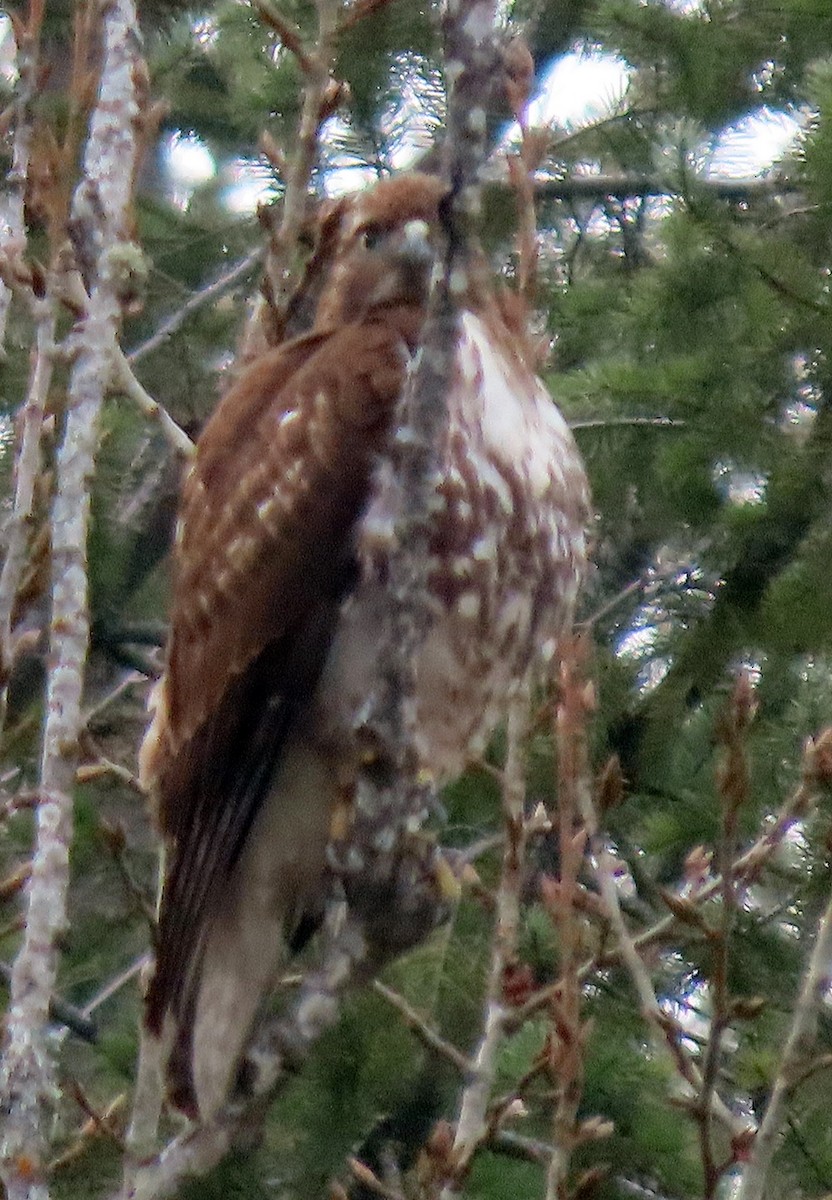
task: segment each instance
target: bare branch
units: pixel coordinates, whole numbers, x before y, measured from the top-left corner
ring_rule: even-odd
[[[162,432],[172,449],[184,459],[190,458],[195,451],[194,443],[184,430],[176,423],[164,407],[151,397],[136,377],[127,358],[117,346],[114,355],[115,369],[115,386],[121,386],[130,399],[134,401],[145,415],[157,422]]]
[[[290,20],[274,8],[268,0],[254,0],[254,5],[266,25],[276,33],[285,47],[297,60],[298,64],[305,75],[310,79],[314,78],[316,71],[314,56],[310,56],[305,47],[300,29]]]
[[[120,291],[136,150],[137,84],[142,68],[137,20],[133,0],[116,0],[103,11],[103,56],[98,101],[91,118],[81,180],[73,200],[73,223],[78,251],[84,261],[90,285],[89,302],[70,379],[64,435],[57,461],[57,485],[52,517],[53,597],[51,658],[42,757],[36,845],[28,891],[24,939],[13,968],[6,1048],[0,1080],[7,1116],[2,1143],[2,1172],[9,1200],[44,1200],[48,1193],[44,1172],[47,1161],[47,1113],[55,1099],[56,1077],[48,1036],[49,1007],[57,971],[59,938],[65,926],[73,791],[78,739],[82,723],[81,697],[89,634],[87,607],[86,542],[90,503],[89,486],[95,463],[99,414],[111,365],[120,313]]]
[[[776,852],[789,830],[815,807],[820,788],[828,782],[827,763],[832,755],[832,729],[826,729],[815,740],[809,740],[804,750],[801,780],[761,835],[736,860],[733,867],[735,882],[749,882],[757,878],[761,870]],[[665,941],[678,925],[678,918],[672,912],[631,938],[635,951],[641,951]],[[509,1023],[513,1031],[548,1005],[559,984],[555,983],[542,988],[511,1015]],[[685,894],[684,901],[692,910],[718,894],[722,886],[722,879],[718,875]],[[584,962],[580,970],[580,979],[585,980],[601,968],[624,960],[620,946]]]
[[[687,423],[683,420],[661,416],[633,416],[631,417],[611,417],[580,419],[570,421],[569,426],[571,430],[603,429],[627,427],[644,427],[668,429],[677,428],[685,428]]]
[[[451,1063],[464,1077],[470,1073],[472,1064],[469,1059],[454,1046],[441,1037],[407,1001],[397,992],[379,980],[375,980],[373,986],[376,993],[384,998],[400,1015],[407,1026],[427,1049]]]
[[[340,90],[332,77],[337,45],[339,0],[317,0],[318,26],[317,43],[313,51],[304,47],[299,32],[272,8],[267,0],[257,0],[257,8],[298,60],[305,76],[302,110],[288,169],[280,223],[267,252],[265,271],[269,294],[258,295],[241,341],[239,359],[242,364],[249,362],[273,342],[270,332],[275,313],[281,314],[297,281],[297,250],[307,211],[309,187],[318,152],[318,140],[322,121],[338,102]]]
[[[756,710],[752,684],[746,671],[738,676],[726,713],[718,722],[716,734],[724,749],[717,771],[717,786],[721,803],[722,826],[717,844],[716,860],[721,880],[721,902],[719,924],[711,927],[712,967],[710,975],[712,998],[710,1028],[703,1056],[702,1083],[697,1106],[705,1195],[709,1197],[716,1195],[724,1168],[715,1155],[712,1131],[716,1086],[724,1036],[733,1015],[729,988],[730,944],[737,913],[737,892],[734,875],[734,864],[737,854],[738,819],[740,810],[750,799],[750,774],[746,738]]]
[[[160,348],[170,339],[193,314],[206,305],[211,303],[248,276],[262,259],[265,252],[262,247],[258,247],[212,281],[192,294],[148,339],[126,354],[127,361],[132,368],[140,361]]]
[[[817,1012],[828,995],[832,954],[832,897],[818,924],[814,945],[804,977],[773,1087],[761,1124],[752,1145],[750,1156],[744,1168],[735,1200],[763,1200],[770,1167],[785,1118],[786,1102],[794,1087],[805,1075],[806,1064],[817,1037]]]
[[[503,775],[503,811],[505,838],[501,875],[497,890],[495,920],[486,990],[482,1035],[473,1060],[470,1079],[463,1090],[452,1152],[453,1176],[442,1193],[444,1200],[450,1200],[466,1175],[475,1152],[492,1133],[488,1119],[488,1110],[496,1074],[497,1055],[505,1035],[505,1014],[504,985],[507,971],[516,961],[520,921],[520,900],[527,836],[527,824],[524,819],[525,789],[525,736],[528,720],[528,694],[522,688],[512,699],[508,722],[506,763]]]
[[[70,1086],[75,1099],[87,1117],[70,1146],[49,1164],[50,1174],[73,1164],[97,1141],[103,1138],[121,1147],[121,1139],[118,1131],[126,1101],[124,1094],[120,1094],[111,1102],[103,1113],[96,1110],[78,1084],[73,1081]]]
[[[593,854],[596,876],[604,903],[615,935],[621,959],[629,973],[639,999],[642,1015],[652,1029],[657,1049],[664,1048],[682,1079],[688,1084],[693,1094],[705,1095],[701,1072],[683,1044],[684,1034],[677,1021],[661,1008],[648,972],[638,951],[636,941],[629,932],[621,908],[616,877],[616,860],[600,837],[593,838]],[[722,1124],[734,1140],[747,1140],[749,1133],[748,1122],[735,1115],[715,1090],[711,1089],[707,1096],[710,1111]]]
[[[44,0],[32,0],[29,6],[28,23],[20,19],[13,24],[17,41],[17,63],[18,77],[13,108],[15,129],[12,152],[12,163],[0,201],[0,259],[13,275],[21,262],[26,248],[26,231],[24,202],[33,132],[31,104],[37,91],[38,47],[40,30],[44,9]],[[4,280],[0,280],[0,355],[5,354],[4,347],[8,314],[12,296],[12,287]]]
[[[577,909],[578,881],[586,846],[589,785],[586,724],[593,700],[584,677],[585,644],[579,637],[564,645],[560,679],[560,697],[555,719],[558,767],[558,794],[557,813],[560,872],[557,889],[557,902],[549,905],[558,934],[561,977],[550,1001],[551,1026],[547,1044],[547,1065],[555,1090],[552,1135],[553,1151],[546,1167],[545,1200],[564,1200],[568,1195],[568,1180],[573,1149],[577,1146],[577,1114],[583,1088],[585,1032],[581,1021],[580,932]]]
[[[678,184],[666,178],[636,174],[606,175],[600,174],[571,175],[562,179],[537,179],[536,192],[539,199],[566,200],[593,200],[599,202],[608,197],[622,198],[650,196],[669,197],[680,194]],[[796,180],[781,175],[771,175],[766,177],[743,180],[701,177],[696,180],[696,186],[706,193],[728,201],[745,202],[770,199],[775,200],[782,195],[802,191],[802,185]]]
[[[585,823],[590,835],[591,859],[608,920],[616,939],[618,953],[629,974],[639,999],[642,1016],[651,1029],[657,1051],[668,1054],[672,1063],[699,1106],[707,1105],[708,1112],[699,1118],[707,1139],[710,1116],[719,1120],[737,1145],[748,1141],[750,1133],[748,1122],[734,1114],[716,1090],[714,1068],[710,1067],[705,1077],[685,1046],[683,1031],[677,1021],[661,1007],[648,971],[641,957],[636,941],[628,929],[621,906],[616,875],[616,860],[600,830],[591,791],[586,789],[584,796],[586,806]],[[741,752],[735,741],[732,746],[736,754]],[[728,884],[722,881],[719,886],[723,893]]]
[[[40,441],[45,407],[52,376],[55,327],[54,307],[49,299],[35,301],[33,297],[33,308],[35,319],[35,348],[28,393],[19,418],[19,442],[15,465],[15,491],[13,509],[8,528],[8,540],[0,580],[0,729],[4,723],[8,683],[15,657],[12,630],[14,609],[26,562],[35,493],[35,486],[40,467]]]

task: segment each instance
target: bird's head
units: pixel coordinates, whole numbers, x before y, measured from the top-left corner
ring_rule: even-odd
[[[425,307],[427,300],[435,251],[440,202],[447,193],[447,185],[434,176],[413,173],[382,181],[351,203],[344,223],[331,290],[320,302],[317,325],[360,319],[373,309],[399,304]]]

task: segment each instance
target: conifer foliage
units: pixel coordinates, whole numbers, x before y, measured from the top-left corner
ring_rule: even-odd
[[[448,853],[449,920],[372,981],[338,995],[338,1019],[241,1119],[194,1132],[166,1113],[148,1164],[122,1171],[141,1140],[133,1115],[142,973],[153,934],[157,846],[134,770],[149,685],[160,670],[167,601],[167,557],[179,480],[199,429],[239,365],[294,329],[293,292],[311,261],[310,218],[324,199],[411,164],[437,169],[448,112],[441,19],[472,0],[222,0],[206,4],[28,0],[3,16],[0,68],[5,185],[0,200],[0,481],[3,509],[0,591],[0,970],[8,1002],[1,1079],[0,1170],[10,1200],[131,1195],[390,1198],[764,1200],[832,1194],[830,966],[832,959],[832,572],[832,12],[825,0],[522,0],[496,6],[512,86],[489,106],[480,235],[495,269],[527,301],[547,383],[573,427],[593,482],[595,562],[576,637],[531,698],[516,701],[489,751],[445,795],[432,832]],[[583,77],[608,64],[590,111],[564,119],[570,97],[558,79]],[[274,999],[282,1013],[318,966],[314,940]],[[551,103],[527,107],[529,86],[526,45]],[[762,142],[789,128],[766,159]],[[578,58],[584,75],[552,70]]]

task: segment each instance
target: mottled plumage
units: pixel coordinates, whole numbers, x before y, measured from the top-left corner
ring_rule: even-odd
[[[371,683],[391,528],[391,484],[387,454],[396,407],[423,324],[431,261],[429,240],[443,188],[431,177],[412,175],[381,183],[344,208],[335,258],[318,304],[315,330],[260,358],[222,400],[201,438],[183,489],[177,533],[173,610],[166,672],[156,690],[140,766],[168,846],[156,969],[147,1000],[147,1025],[172,1043],[171,1074],[179,1101],[209,1116],[229,1091],[251,1024],[280,963],[281,950],[313,927],[322,903],[325,850],[333,810],[349,797],[359,758],[351,729]],[[456,774],[498,721],[508,691],[555,642],[570,618],[585,563],[586,482],[575,444],[478,266],[468,280],[430,541],[429,583],[436,618],[417,659],[417,738],[421,760],[440,780]]]

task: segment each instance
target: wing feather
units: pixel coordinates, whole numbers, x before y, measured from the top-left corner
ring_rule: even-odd
[[[156,973],[148,999],[148,1022],[159,1029],[166,1010],[187,1004],[188,981],[196,977],[206,923],[268,790],[289,730],[314,692],[336,625],[340,604],[354,574],[352,532],[366,503],[375,459],[385,444],[405,374],[408,345],[389,317],[298,340],[258,361],[222,401],[203,434],[183,490],[167,668],[143,754],[143,775],[155,798],[160,825],[172,844],[161,906]]]

